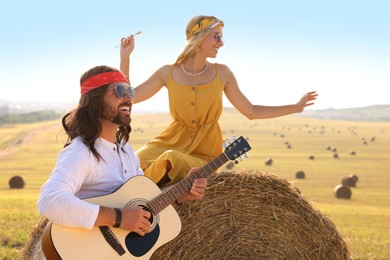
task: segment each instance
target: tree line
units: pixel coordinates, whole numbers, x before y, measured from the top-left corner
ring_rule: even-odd
[[[56,112],[52,110],[44,110],[42,111],[36,111],[27,113],[19,114],[4,114],[0,115],[0,126],[6,125],[9,124],[15,124],[20,123],[18,124],[30,123],[53,120],[62,117],[62,113]]]

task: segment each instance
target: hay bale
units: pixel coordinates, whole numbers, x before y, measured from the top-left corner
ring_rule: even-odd
[[[183,204],[177,208],[182,220],[182,231],[176,239],[164,245],[155,252],[152,259],[351,259],[347,244],[338,232],[331,220],[313,207],[310,202],[306,199],[287,181],[274,175],[251,172],[231,173],[223,172],[210,176],[209,181],[209,187],[203,200]]]
[[[235,164],[235,163],[231,161],[229,162],[225,165],[225,168],[229,170],[234,168]]]
[[[182,220],[182,230],[178,237],[156,250],[151,259],[295,259],[351,259],[351,255],[347,244],[329,218],[316,209],[286,180],[274,175],[255,172],[220,172],[209,177],[206,195],[202,200],[185,203],[176,208]],[[31,243],[33,250],[25,249],[30,254],[25,254],[23,259],[43,259],[30,257],[41,253],[40,236],[35,236],[35,241]],[[38,231],[42,232],[43,228],[37,227]]]
[[[304,171],[298,171],[298,173],[297,171],[295,175],[297,179],[304,179],[305,178],[305,174]]]
[[[272,165],[273,161],[273,159],[271,158],[267,158],[265,161],[265,165],[269,166]]]
[[[356,187],[356,179],[349,176],[342,178],[341,184],[345,186],[352,187]]]
[[[350,187],[356,187],[356,184],[358,180],[358,177],[355,175],[350,175],[348,176],[343,178],[341,182],[342,185]]]
[[[9,187],[12,189],[20,189],[24,188],[25,183],[24,180],[21,176],[14,176],[10,178],[9,183]]]
[[[352,175],[349,175],[349,177],[355,180],[355,183],[357,183],[359,179],[357,175],[353,174],[350,174]]]
[[[23,259],[46,260],[46,259],[43,252],[41,243],[42,239],[42,234],[45,227],[48,222],[47,219],[46,219],[41,218],[34,227],[30,235],[30,239],[29,240],[24,247],[21,253],[21,258],[19,259]]]
[[[340,184],[336,186],[335,187],[333,191],[333,192],[336,197],[340,199],[350,199],[352,194],[350,187],[345,185]]]

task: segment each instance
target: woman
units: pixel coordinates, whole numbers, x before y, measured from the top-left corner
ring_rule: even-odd
[[[249,119],[261,119],[272,118],[302,112],[305,107],[312,105],[317,96],[315,91],[307,92],[296,104],[280,106],[271,106],[253,105],[240,90],[234,75],[226,65],[207,62],[209,58],[216,58],[219,49],[224,45],[222,38],[224,23],[220,20],[213,16],[196,16],[191,19],[186,28],[186,34],[187,44],[175,63],[163,66],[156,71],[150,78],[136,88],[135,103],[141,102],[150,98],[164,86],[168,89],[170,111],[173,121],[162,133],[136,151],[145,174],[159,185],[182,179],[189,169],[203,165],[222,153],[222,132],[218,122],[222,111],[222,93],[224,93],[233,106],[241,113]],[[129,75],[130,63],[130,55],[134,48],[134,37],[130,36],[121,40],[121,48],[120,55],[121,59],[120,68],[125,75]]]

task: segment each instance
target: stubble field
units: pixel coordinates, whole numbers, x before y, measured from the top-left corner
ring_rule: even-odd
[[[390,259],[390,123],[371,122],[338,121],[290,116],[274,119],[250,121],[234,111],[228,109],[223,112],[220,122],[226,139],[241,135],[247,138],[252,148],[247,159],[234,166],[233,170],[237,171],[254,169],[278,175],[293,183],[312,204],[329,217],[335,224],[340,233],[348,240],[354,259]],[[26,125],[3,126],[0,131],[0,259],[17,259],[23,247],[30,237],[30,233],[40,218],[36,210],[36,203],[41,185],[47,178],[55,164],[56,157],[66,138],[62,130],[60,120]],[[168,114],[133,115],[133,132],[129,141],[135,150],[161,131],[171,120]],[[337,199],[333,193],[334,187],[341,183],[342,178],[352,174],[358,175],[357,187],[351,188],[352,194],[351,199]],[[25,182],[24,189],[10,189],[8,183],[12,176],[21,176]],[[304,171],[305,179],[297,179],[295,175],[297,171]],[[272,165],[264,164],[267,158],[272,158]]]

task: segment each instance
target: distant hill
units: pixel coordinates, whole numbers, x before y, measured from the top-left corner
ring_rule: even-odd
[[[333,108],[317,110],[306,110],[297,116],[337,120],[360,121],[390,122],[390,105],[373,105],[373,106],[339,109],[333,109]],[[55,102],[13,101],[0,100],[0,116],[5,115],[26,114],[38,111],[53,111],[56,113],[62,113],[70,110],[76,104],[63,102],[63,103]],[[147,113],[160,112],[162,111],[153,111],[153,109],[150,111],[135,110],[132,112],[143,113]],[[224,107],[224,112],[233,111],[237,111],[233,108],[229,107]]]
[[[311,117],[325,119],[341,120],[354,121],[365,121],[386,122],[390,122],[390,105],[372,105],[374,106],[361,107],[341,109],[334,109],[332,108],[320,110],[306,110],[298,116],[307,117]]]
[[[0,100],[0,115],[4,115],[9,114],[7,115],[23,114],[40,111],[45,111],[50,110],[59,113],[66,111],[74,104],[63,102],[51,102],[29,101],[18,101]]]

